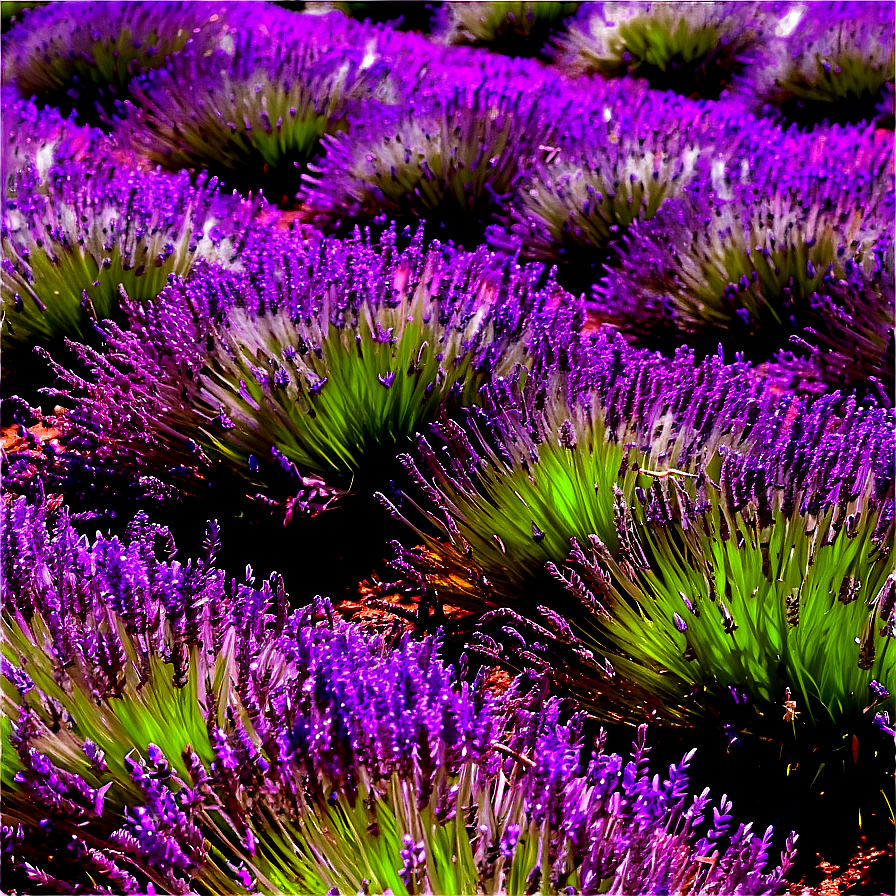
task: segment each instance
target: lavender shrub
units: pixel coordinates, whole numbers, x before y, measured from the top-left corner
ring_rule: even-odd
[[[82,122],[110,125],[118,103],[128,97],[131,80],[141,73],[165,65],[169,57],[191,46],[203,52],[229,38],[227,13],[243,5],[238,3],[126,2],[69,2],[51,4],[29,11],[4,40],[3,74],[5,83],[14,85],[21,96],[59,109],[65,116],[74,110]]]
[[[850,388],[863,385],[863,374],[881,372],[893,331],[892,248],[888,229],[894,205],[892,155],[869,148],[859,156],[869,164],[844,169],[831,164],[784,164],[781,145],[751,158],[743,167],[720,167],[695,180],[647,222],[635,221],[620,245],[604,279],[594,288],[594,306],[641,342],[668,346],[689,342],[706,354],[722,342],[730,353],[741,351],[756,360],[773,360],[786,368],[789,347],[807,346],[817,368],[807,371],[808,378]],[[814,331],[825,331],[833,349],[822,352]],[[856,342],[870,349],[867,355],[855,358]],[[856,298],[843,301],[843,286]]]
[[[422,246],[419,238],[400,251],[393,231],[376,244],[360,238],[346,242],[330,239],[307,242],[286,236],[279,243],[258,239],[246,273],[232,273],[205,266],[186,281],[174,279],[153,304],[129,302],[130,330],[108,325],[106,353],[81,352],[93,373],[86,381],[55,368],[80,395],[78,407],[60,423],[70,431],[97,434],[132,452],[140,473],[186,465],[207,475],[235,475],[250,490],[287,502],[287,513],[316,513],[345,490],[364,491],[424,423],[433,420],[443,403],[463,405],[475,400],[478,388],[493,375],[507,372],[526,359],[527,346],[556,317],[576,319],[576,311],[555,308],[559,291],[551,281],[539,288],[540,270],[498,263],[484,250],[471,254]]]
[[[172,170],[183,168],[206,170],[242,193],[264,191],[272,201],[287,206],[293,202],[304,166],[319,150],[320,137],[346,129],[350,99],[363,97],[369,88],[360,52],[349,48],[346,35],[340,35],[341,16],[294,16],[263,6],[259,11],[259,21],[236,30],[228,45],[207,53],[199,46],[181,54],[169,64],[134,83],[133,98],[118,129],[121,139],[139,155]]]
[[[569,105],[569,97],[517,77],[498,87],[474,72],[468,83],[455,84],[402,109],[369,109],[346,133],[325,139],[326,154],[304,179],[302,198],[311,223],[327,232],[345,234],[358,225],[395,223],[399,229],[427,221],[427,239],[451,240],[470,249],[481,243],[485,229],[506,208],[516,186],[522,165],[539,152],[538,146],[550,142],[561,110],[545,111],[548,100]]]

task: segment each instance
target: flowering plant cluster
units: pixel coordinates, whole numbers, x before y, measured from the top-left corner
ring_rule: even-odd
[[[4,20],[0,237],[2,561],[0,738],[4,891],[22,893],[777,893],[812,874],[811,856],[885,841],[891,831],[896,679],[894,536],[894,12],[885,2],[304,3],[188,2],[39,3]],[[647,731],[653,748],[668,772],[647,772]],[[733,801],[758,824],[733,824]]]
[[[700,894],[746,886],[750,892],[770,892],[792,861],[793,837],[775,871],[763,873],[772,831],[758,837],[747,824],[733,828],[729,800],[712,809],[707,791],[688,799],[688,753],[662,780],[647,773],[646,725],[638,729],[631,762],[604,751],[603,735],[590,755],[584,751],[581,715],[562,721],[562,706],[536,681],[519,680],[499,698],[484,690],[484,677],[459,685],[439,656],[439,640],[389,642],[336,620],[326,600],[289,614],[287,597],[277,580],[235,586],[213,566],[217,530],[210,524],[203,559],[185,564],[155,558],[158,547],[171,557],[175,550],[167,531],[138,517],[125,536],[89,541],[76,533],[64,513],[52,524],[45,510],[18,500],[5,513],[3,534],[4,586],[11,598],[4,621],[3,703],[10,748],[4,751],[4,846],[10,877],[52,890],[104,892],[194,892],[194,886],[221,892],[449,892],[593,890],[600,884],[631,892],[688,886]]]

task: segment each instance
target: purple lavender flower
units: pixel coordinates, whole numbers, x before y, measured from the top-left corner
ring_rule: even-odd
[[[628,347],[621,337],[605,332],[589,342],[558,331],[535,351],[535,372],[520,386],[510,378],[498,379],[481,391],[481,407],[469,410],[465,424],[438,424],[431,433],[418,435],[415,456],[402,458],[414,485],[401,486],[442,534],[440,542],[426,540],[432,552],[425,561],[416,553],[400,551],[400,559],[431,574],[444,563],[453,603],[473,610],[517,605],[521,594],[535,594],[545,587],[545,562],[557,563],[569,554],[569,538],[594,535],[614,553],[625,536],[615,521],[613,487],[618,481],[631,490],[640,470],[678,469],[693,477],[724,443],[742,447],[755,437],[772,439],[783,430],[781,400],[769,391],[747,363],[725,366],[718,357],[697,363],[692,353],[681,349],[673,361]],[[602,605],[599,591],[582,587],[578,597],[594,609]],[[418,528],[413,505],[407,512],[391,509]],[[485,492],[492,494],[486,507],[481,502]],[[449,593],[439,574],[439,590]]]
[[[889,712],[885,711],[880,711],[875,716],[873,720],[874,725],[885,734],[890,736],[896,738],[896,728],[891,727]]]
[[[738,165],[757,151],[781,143],[779,129],[746,116],[740,108],[723,106],[708,108],[684,98],[661,95],[631,81],[611,82],[589,95],[555,139],[540,146],[541,151],[526,168],[515,195],[508,224],[509,234],[494,228],[489,233],[489,243],[506,250],[519,249],[521,257],[560,264],[560,281],[575,294],[589,288],[597,279],[611,247],[621,238],[633,220],[650,220],[667,198],[678,196],[691,179],[712,166]]]
[[[584,4],[578,16],[557,41],[556,62],[574,75],[600,74],[609,77],[631,76],[646,79],[652,88],[702,98],[715,99],[749,63],[765,28],[766,10],[758,3],[712,3],[601,2]]]
[[[71,2],[64,5],[52,4],[32,10],[11,32],[4,44],[3,76],[7,84],[14,84],[22,98],[36,97],[40,103],[60,108],[65,116],[74,109],[82,120],[108,123],[116,102],[127,98],[130,81],[136,74],[165,65],[170,56],[189,46],[203,52],[226,37],[228,4],[209,3],[205,4],[166,2]]]
[[[790,382],[794,388],[818,390],[828,385],[866,390],[882,404],[889,406],[891,399],[885,384],[891,382],[894,375],[896,344],[894,333],[893,297],[895,293],[893,240],[886,234],[860,263],[847,259],[840,279],[827,275],[809,298],[802,330],[790,337],[790,350],[781,353],[769,369],[781,383]]]
[[[63,337],[89,338],[94,331],[93,323],[115,316],[122,286],[133,301],[144,302],[156,297],[171,272],[187,275],[197,257],[211,258],[227,266],[237,266],[241,247],[255,227],[261,204],[224,197],[202,176],[194,186],[186,173],[177,176],[117,167],[93,159],[83,162],[60,162],[42,176],[31,166],[17,173],[10,180],[3,212],[2,243],[4,254],[2,269],[3,342],[45,342]]]
[[[634,222],[604,280],[594,289],[594,308],[638,339],[655,344],[674,332],[707,353],[721,343],[765,361],[771,351],[777,365],[787,368],[788,336],[805,357],[806,377],[849,387],[865,386],[861,374],[886,370],[893,330],[891,246],[887,226],[893,205],[893,176],[877,166],[864,171],[794,166],[782,170],[778,151],[759,156],[751,170],[718,172],[685,188],[682,198],[668,202],[649,223]],[[868,360],[855,360],[854,341],[869,348]]]
[[[835,396],[810,401],[772,394],[745,363],[728,369],[717,360],[694,367],[692,357],[681,352],[674,366],[603,336],[564,359],[571,372],[532,372],[523,384],[501,380],[482,390],[482,407],[469,410],[465,425],[446,421],[418,439],[415,455],[402,458],[410,478],[402,485],[402,509],[381,495],[392,512],[412,525],[426,550],[397,547],[396,568],[412,588],[475,614],[483,634],[470,649],[496,663],[554,674],[601,712],[636,714],[652,709],[673,724],[715,707],[735,705],[746,726],[801,745],[809,728],[825,738],[863,716],[871,680],[883,681],[892,693],[892,577],[893,423],[890,413]],[[544,627],[538,608],[547,595],[569,623],[571,633]],[[861,583],[857,601],[837,601],[844,582]],[[609,653],[587,632],[597,626],[616,647]],[[859,546],[847,568],[835,561],[840,549]],[[625,680],[608,688],[605,658]],[[795,732],[777,724],[785,716],[798,721]],[[782,642],[793,645],[779,663]],[[552,579],[568,593],[550,592]],[[780,537],[795,551],[779,551]],[[692,612],[682,617],[682,598]]]
[[[488,48],[511,56],[542,56],[546,43],[553,30],[561,27],[564,20],[574,15],[581,4],[576,2],[495,2],[488,0],[485,2],[445,2],[439,5],[433,24],[433,36],[436,41],[449,45],[465,45]]]
[[[114,142],[97,128],[77,125],[69,119],[64,119],[57,110],[50,108],[41,109],[34,103],[21,99],[13,89],[6,85],[0,92],[0,112],[3,118],[2,144],[0,156],[5,195],[12,186],[13,175],[25,168],[33,168],[44,183],[51,167],[67,161],[84,161],[88,159],[95,165],[98,160],[107,159],[115,152]]]
[[[5,641],[27,649],[27,665],[43,688],[5,701],[18,767],[4,793],[4,811],[23,820],[3,827],[9,872],[46,886],[77,888],[89,878],[92,892],[186,892],[193,886],[218,892],[275,891],[272,879],[284,879],[306,892],[378,892],[404,881],[422,890],[520,892],[525,879],[540,877],[556,886],[575,873],[585,889],[610,878],[629,891],[675,891],[700,870],[701,842],[720,840],[718,823],[698,841],[708,802],[706,793],[687,803],[687,756],[661,780],[647,771],[645,731],[639,730],[631,763],[604,751],[602,737],[591,752],[583,736],[581,714],[560,725],[562,705],[540,683],[521,678],[501,697],[490,693],[481,674],[473,685],[459,683],[438,655],[439,641],[377,638],[337,619],[323,599],[287,618],[280,589],[227,586],[207,558],[185,564],[155,559],[154,547],[165,534],[138,517],[126,539],[78,537],[64,509],[55,525],[48,525],[47,511],[18,500],[4,510],[3,551]],[[767,836],[758,842],[746,827],[719,852],[724,861],[715,871],[717,888],[761,894],[778,888],[792,858],[790,847],[779,868],[766,872]],[[88,761],[73,744],[90,757],[102,743],[107,765]],[[48,640],[33,644],[29,634],[40,629]],[[538,841],[549,849],[537,859]],[[637,861],[649,852],[656,862]]]

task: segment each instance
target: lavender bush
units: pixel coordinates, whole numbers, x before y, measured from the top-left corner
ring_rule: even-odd
[[[62,4],[50,4],[30,11],[11,32],[4,44],[3,76],[6,84],[13,84],[24,99],[36,97],[41,103],[57,107],[66,115],[74,109],[82,121],[110,125],[117,103],[127,98],[130,82],[138,74],[164,65],[169,57],[189,46],[204,51],[228,37],[227,11],[241,4],[155,2],[73,2]]]
[[[569,24],[568,31],[557,39],[557,64],[575,75],[631,76],[646,79],[654,89],[669,90],[687,96],[715,99],[751,61],[765,28],[765,3],[712,3],[600,2],[584,4],[576,20]]]
[[[279,246],[258,245],[248,272],[241,274],[205,267],[187,281],[174,280],[152,304],[129,303],[130,330],[109,325],[107,353],[82,353],[93,372],[91,383],[67,377],[80,392],[80,408],[63,422],[66,427],[101,433],[125,447],[132,446],[144,473],[143,457],[166,468],[183,464],[236,474],[255,491],[264,490],[288,502],[287,512],[317,512],[343,490],[362,489],[425,422],[433,420],[441,404],[474,402],[479,385],[525,360],[526,346],[554,316],[555,285],[537,288],[538,270],[521,271],[495,263],[486,251],[470,254],[421,247],[419,239],[400,252],[393,232],[380,242],[320,240],[308,244],[286,237]]]
[[[487,2],[445,2],[440,5],[433,24],[433,35],[436,40],[449,45],[466,45],[489,48],[513,56],[532,56],[544,54],[546,42],[554,30],[562,30],[564,20],[573,16],[581,4],[576,2],[505,2],[491,0]]]
[[[563,128],[524,168],[504,230],[495,227],[489,231],[489,243],[506,251],[518,248],[522,258],[559,264],[559,279],[575,291],[590,290],[633,220],[649,221],[667,199],[678,197],[691,181],[709,176],[711,172],[750,164],[783,142],[779,128],[745,117],[741,108],[701,105],[685,98],[661,95],[635,82],[624,80],[610,83],[574,108]]]
[[[721,342],[760,361],[787,351],[791,345],[815,344],[815,324],[839,342],[828,372],[825,357],[816,348],[816,380],[830,374],[833,386],[860,386],[862,365],[880,368],[893,332],[890,240],[887,226],[893,204],[892,159],[873,164],[870,170],[842,171],[827,165],[795,165],[783,170],[778,151],[758,156],[751,170],[696,180],[645,224],[633,223],[603,281],[594,288],[594,305],[638,339],[655,343],[688,341],[707,353]],[[856,295],[856,316],[834,311],[842,281],[862,284],[849,290]],[[838,377],[858,340],[870,342],[870,349],[842,381]],[[842,328],[840,337],[833,336],[833,328]]]
[[[325,158],[310,167],[302,195],[311,221],[326,232],[347,233],[358,224],[394,222],[399,228],[427,221],[429,238],[449,239],[470,249],[481,242],[485,227],[507,206],[519,176],[520,166],[538,152],[537,146],[550,141],[555,125],[522,81],[496,87],[474,78],[471,86],[453,86],[402,111],[372,110],[346,133],[327,140]]]
[[[393,647],[335,619],[325,600],[287,616],[284,594],[275,584],[228,586],[212,564],[217,533],[210,525],[205,558],[185,565],[155,558],[156,545],[173,554],[165,531],[135,519],[127,539],[82,539],[63,514],[50,526],[44,510],[18,501],[5,513],[3,698],[8,735],[15,750],[4,750],[4,874],[34,891],[146,892],[150,883],[161,892],[398,892],[574,892],[720,891],[776,893],[793,856],[793,835],[778,867],[766,873],[771,831],[757,837],[746,824],[732,830],[730,804],[724,797],[708,825],[709,793],[687,799],[689,753],[661,779],[647,773],[646,725],[639,728],[629,763],[598,746],[590,755],[583,749],[580,715],[563,720],[559,701],[544,701],[544,688],[521,680],[499,698],[477,683],[458,685],[438,656],[438,640],[400,641]],[[66,843],[59,860],[49,861],[54,844]]]
[[[346,129],[349,100],[368,89],[361,57],[350,51],[339,16],[294,16],[262,10],[254,28],[235,32],[229,45],[209,53],[197,47],[180,55],[170,66],[157,70],[133,85],[134,100],[118,130],[123,140],[139,154],[167,168],[207,170],[241,192],[264,190],[272,201],[289,206],[299,186],[300,169],[317,153],[321,136]]]
[[[59,160],[43,176],[30,164],[8,180],[1,239],[3,248],[2,289],[4,347],[9,342],[45,343],[50,339],[90,337],[94,323],[115,316],[122,288],[137,303],[156,297],[170,273],[187,274],[198,257],[211,258],[229,267],[237,266],[241,248],[262,209],[259,202],[243,202],[221,195],[214,184],[202,176],[194,185],[186,174],[176,176],[109,165],[90,155],[84,162]]]
[[[394,512],[415,523],[414,509],[423,510],[428,525],[416,528],[426,550],[399,549],[398,566],[416,589],[504,624],[505,652],[486,634],[480,653],[553,671],[599,710],[635,718],[649,711],[673,723],[734,713],[738,699],[746,703],[744,726],[776,739],[814,732],[870,726],[869,706],[884,699],[868,690],[874,680],[893,693],[893,559],[889,548],[893,523],[893,424],[888,411],[862,408],[837,396],[804,405],[791,396],[757,402],[749,384],[737,389],[731,369],[690,368],[684,355],[674,367],[599,343],[589,376],[596,386],[570,402],[567,376],[533,377],[522,387],[500,382],[485,391],[485,409],[471,412],[465,427],[449,421],[436,427],[436,441],[418,438],[418,459],[404,459],[418,488],[402,496],[404,511],[382,498]],[[777,716],[786,690],[804,717],[796,728],[782,727]],[[568,590],[565,602],[550,587],[550,577]]]
[[[0,112],[3,118],[3,142],[0,148],[4,191],[8,193],[13,175],[27,167],[34,167],[42,181],[53,165],[69,161],[82,161],[86,159],[109,158],[114,152],[114,144],[100,129],[75,124],[71,119],[66,119],[54,108],[41,108],[29,101],[21,100],[13,89],[5,86],[0,92]]]
[[[892,129],[894,117],[894,39],[891,8],[885,3],[875,2],[861,3],[824,2],[803,5],[794,3],[784,5],[777,25],[767,42],[759,64],[744,72],[743,92],[755,108],[808,128],[823,122],[873,122]]]

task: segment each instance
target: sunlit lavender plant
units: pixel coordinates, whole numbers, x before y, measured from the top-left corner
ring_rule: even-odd
[[[133,84],[134,101],[119,129],[122,139],[144,157],[169,169],[207,170],[228,185],[244,193],[263,189],[272,201],[288,205],[294,198],[303,166],[318,153],[320,137],[345,129],[350,97],[364,95],[367,85],[360,55],[345,42],[341,16],[287,16],[280,12],[269,26],[245,27],[232,34],[231,45],[209,53],[192,50],[179,55],[172,63]],[[258,15],[265,17],[270,12],[262,6]]]
[[[757,110],[771,111],[804,127],[821,123],[875,121],[882,126],[892,128],[894,116],[894,31],[896,24],[892,5],[882,2],[853,3],[822,2],[804,4],[790,3],[780,10],[777,23],[762,55],[762,63],[744,72],[744,83],[739,87]]]
[[[194,186],[186,173],[177,176],[105,164],[93,158],[84,162],[62,161],[41,176],[32,165],[14,174],[9,181],[2,223],[2,298],[4,347],[12,343],[43,343],[64,337],[89,339],[94,332],[93,322],[116,316],[122,286],[135,302],[150,300],[163,288],[169,273],[187,274],[198,256],[208,258],[230,267],[238,264],[239,251],[261,211],[261,204],[220,195],[214,183],[201,178]]]
[[[424,424],[433,420],[443,403],[470,403],[483,383],[526,359],[527,345],[555,313],[556,285],[536,286],[542,271],[497,263],[485,249],[474,254],[422,248],[419,238],[399,252],[394,231],[376,244],[364,241],[286,239],[281,243],[259,242],[252,272],[243,277],[206,267],[186,282],[175,281],[151,304],[129,303],[130,331],[109,327],[106,355],[87,354],[93,373],[93,385],[69,378],[82,392],[81,409],[66,417],[68,423],[128,444],[163,467],[208,462],[208,468],[280,494],[327,485],[323,492],[364,488]]]
[[[887,237],[893,206],[892,156],[887,166],[868,171],[795,164],[782,170],[783,158],[776,152],[757,159],[753,169],[694,180],[679,199],[668,202],[649,223],[634,222],[603,279],[594,289],[594,305],[636,339],[651,344],[677,344],[683,338],[706,353],[722,342],[730,352],[741,351],[760,361],[787,350],[791,334],[812,343],[813,337],[805,332],[817,318],[824,327],[825,305],[816,297],[841,280],[876,282],[885,293],[890,246]],[[893,327],[892,299],[883,297],[880,307],[868,309],[869,319],[855,321],[854,328],[876,330],[875,342],[886,344]],[[844,335],[845,351],[851,337]]]
[[[573,16],[581,4],[576,2],[505,2],[501,0],[487,0],[487,2],[446,2],[441,4],[436,14],[433,26],[433,36],[436,41],[449,45],[467,45],[487,48],[513,56],[531,56],[540,55],[552,31],[560,29],[564,20]]]
[[[409,576],[417,565],[427,574],[417,584],[436,590],[447,602],[470,611],[542,603],[551,583],[544,564],[562,560],[569,552],[569,539],[595,533],[614,550],[618,549],[613,492],[617,483],[631,494],[641,468],[658,471],[669,468],[693,472],[708,462],[721,444],[739,446],[756,433],[772,439],[782,423],[774,413],[779,402],[747,363],[725,366],[717,357],[696,364],[692,354],[683,348],[672,361],[628,347],[622,337],[602,334],[589,344],[554,347],[539,357],[534,375],[503,378],[481,390],[481,408],[470,409],[463,427],[454,421],[439,422],[431,435],[418,435],[415,454],[402,459],[416,486],[402,487],[401,504],[380,497],[407,522],[418,525],[420,510],[429,524],[416,530],[428,551],[400,551],[399,565]]]
[[[408,488],[395,512],[415,523],[414,509],[423,510],[429,526],[416,528],[426,550],[399,549],[398,567],[415,588],[502,625],[508,651],[502,654],[486,636],[483,651],[505,662],[531,663],[607,712],[632,719],[651,710],[676,723],[737,710],[730,687],[749,697],[742,713],[755,734],[785,739],[790,729],[777,723],[786,686],[803,714],[804,729],[840,733],[863,721],[871,726],[869,682],[877,679],[892,693],[893,560],[888,547],[893,525],[893,426],[888,411],[861,408],[834,395],[811,404],[751,391],[749,368],[702,367],[690,373],[684,363],[663,384],[658,363],[609,349],[604,346],[589,377],[598,385],[569,402],[563,378],[556,374],[527,388],[499,384],[486,391],[484,412],[470,413],[468,425],[439,424],[436,443],[418,438],[418,460],[405,460],[419,490]],[[550,576],[569,589],[565,599],[550,587]]]
[[[561,719],[559,701],[544,701],[545,689],[519,680],[501,697],[488,693],[481,675],[473,686],[455,683],[433,639],[390,645],[334,618],[325,600],[287,617],[285,596],[276,582],[228,588],[212,564],[218,534],[210,525],[205,559],[184,565],[155,559],[155,549],[173,550],[165,531],[136,519],[126,538],[81,539],[63,514],[51,527],[43,512],[18,501],[4,511],[3,736],[13,748],[3,752],[4,885],[8,892],[68,889],[107,893],[169,892],[496,892],[671,891],[769,893],[779,891],[795,850],[791,834],[780,866],[765,873],[772,830],[756,837],[748,824],[731,831],[731,803],[724,798],[707,826],[708,791],[687,800],[689,752],[662,780],[647,773],[646,725],[638,730],[630,763],[604,751],[602,737],[588,759],[580,714]]]
[[[21,96],[27,99],[35,96],[40,103],[59,108],[66,115],[74,109],[82,121],[109,124],[116,102],[127,98],[130,82],[137,74],[165,65],[170,56],[190,46],[204,52],[226,36],[226,3],[122,2],[77,2],[53,3],[32,11],[12,30],[4,44],[3,76],[6,84],[14,84]]]
[[[348,233],[356,224],[396,222],[399,229],[426,220],[428,235],[472,248],[481,242],[484,230],[498,212],[505,211],[524,163],[539,153],[538,146],[549,142],[568,102],[557,90],[540,96],[536,84],[515,79],[499,87],[474,79],[473,85],[453,85],[403,110],[373,110],[358,119],[347,133],[325,139],[326,155],[310,167],[301,196],[313,224],[328,232]],[[556,93],[559,107],[547,112],[547,97]]]
[[[721,93],[750,61],[763,29],[763,6],[755,3],[713,3],[601,2],[584,4],[578,15],[557,40],[556,62],[564,69],[575,75],[633,76],[646,79],[653,88],[705,99],[718,99]]]

